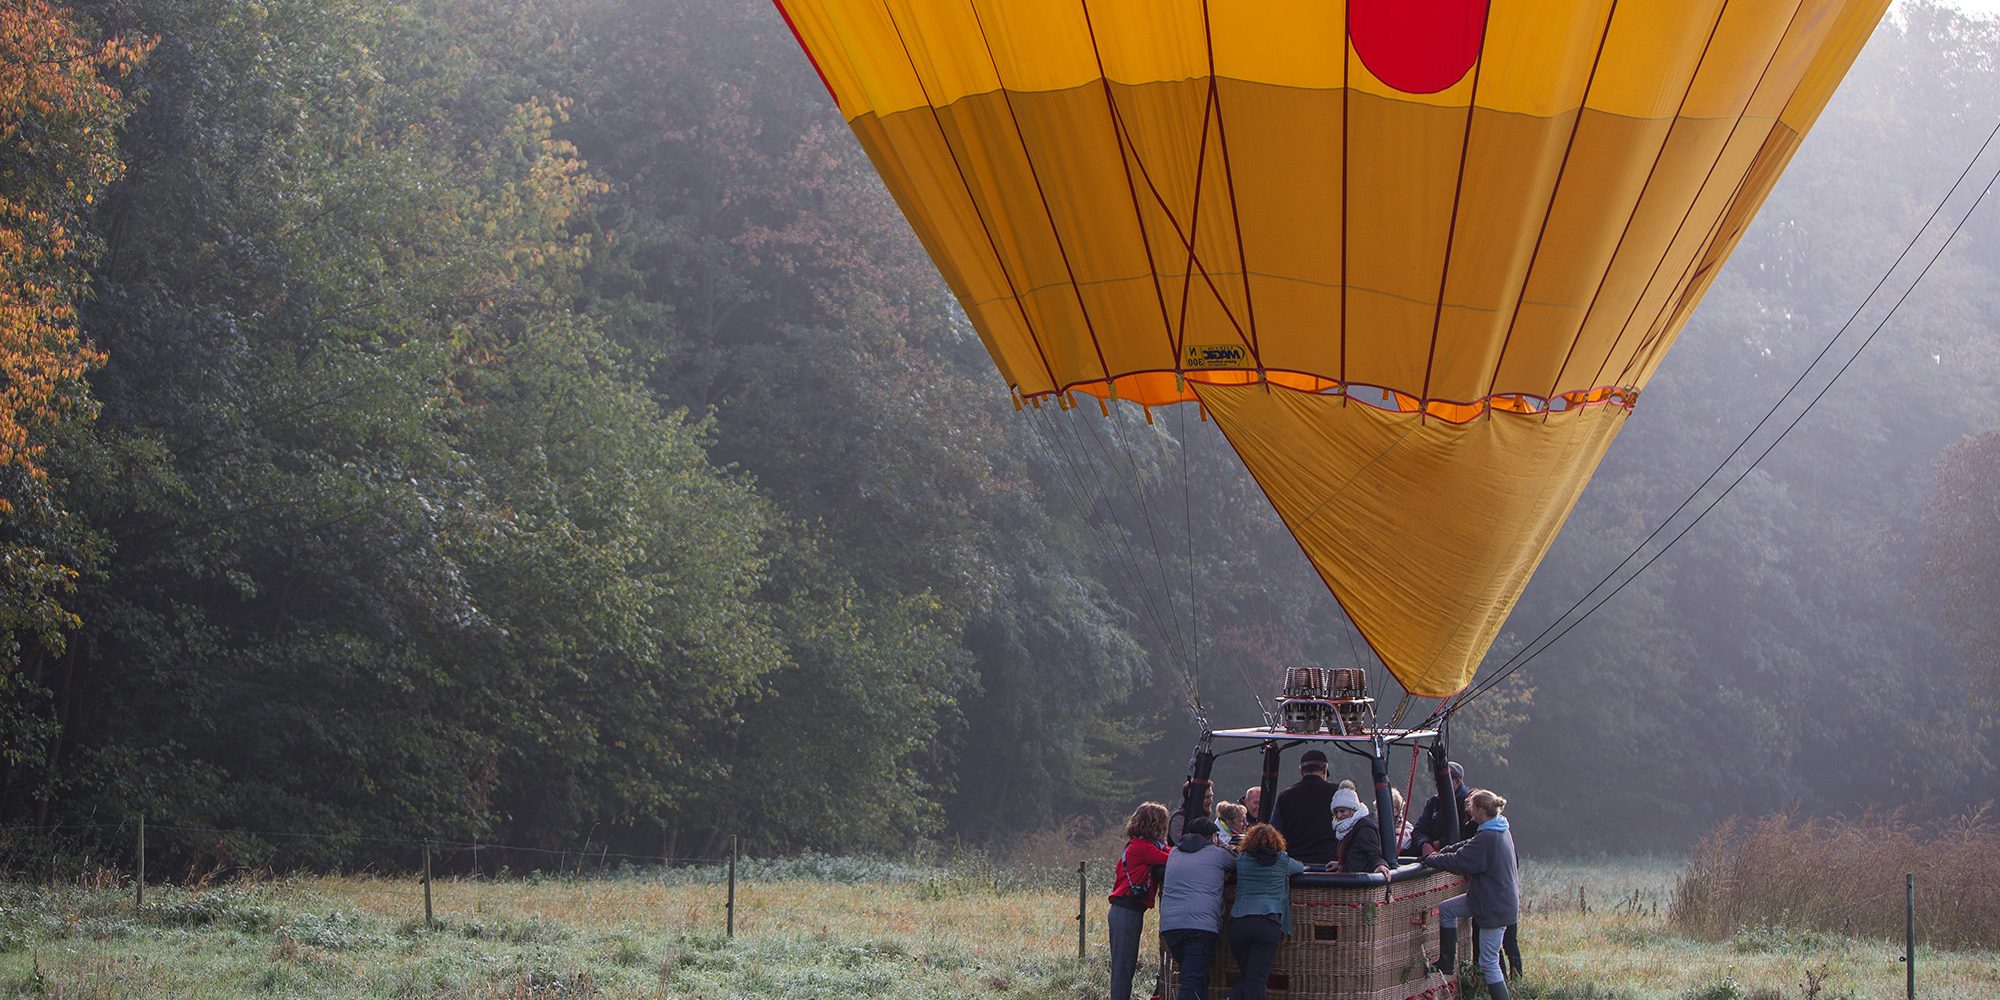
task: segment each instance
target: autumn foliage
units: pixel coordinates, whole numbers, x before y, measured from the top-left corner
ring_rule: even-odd
[[[55,596],[71,589],[78,570],[44,546],[48,526],[62,518],[61,506],[48,484],[42,457],[63,420],[90,417],[93,408],[84,375],[105,357],[77,334],[76,303],[84,288],[89,248],[83,216],[121,169],[115,132],[130,108],[106,78],[127,73],[144,57],[150,43],[121,40],[94,42],[84,37],[67,11],[38,0],[8,0],[0,5],[0,634],[0,652],[10,658],[17,651],[16,632],[35,632],[49,649],[62,646],[62,633],[79,623]]]
[[[45,431],[88,403],[83,375],[104,357],[77,336],[74,305],[83,277],[81,215],[121,170],[114,129],[129,110],[120,93],[105,78],[126,73],[145,55],[146,44],[124,40],[92,42],[81,35],[66,11],[38,0],[11,0],[0,7],[0,374],[0,465],[17,467],[36,479],[44,474],[37,461],[46,447]],[[12,512],[15,498],[0,496],[0,516]]]

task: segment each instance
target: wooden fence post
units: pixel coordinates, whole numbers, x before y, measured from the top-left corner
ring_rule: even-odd
[[[1915,984],[1915,954],[1914,883],[1913,873],[1906,873],[1906,1000],[1914,1000],[1916,995]]]
[[[726,936],[733,938],[736,901],[736,874],[738,854],[738,837],[732,833],[730,841],[730,853],[728,871],[728,892],[726,906]]]
[[[1077,912],[1078,934],[1077,945],[1079,962],[1086,958],[1086,920],[1087,894],[1086,861],[1078,861],[1078,908]]]
[[[433,914],[432,893],[432,845],[430,841],[426,840],[423,845],[422,866],[422,876],[426,931],[435,927]]]
[[[141,811],[138,815],[137,846],[137,865],[135,883],[135,906],[142,907],[146,874],[146,857],[145,814]]]

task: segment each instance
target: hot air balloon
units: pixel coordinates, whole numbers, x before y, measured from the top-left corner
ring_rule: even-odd
[[[1882,15],[1887,0],[774,0],[1022,404],[1071,406],[1079,395],[1151,408],[1191,402],[1211,415],[1369,645],[1410,694],[1441,698],[1463,690],[1595,468],[1716,273]],[[1408,996],[1421,982],[1380,980],[1326,995]]]

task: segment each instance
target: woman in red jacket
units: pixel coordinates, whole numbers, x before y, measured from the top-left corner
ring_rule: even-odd
[[[1111,951],[1112,1000],[1130,1000],[1132,979],[1135,973],[1145,911],[1155,906],[1161,870],[1169,858],[1165,843],[1169,814],[1163,804],[1147,801],[1136,808],[1128,820],[1126,831],[1128,842],[1116,867],[1108,917]]]

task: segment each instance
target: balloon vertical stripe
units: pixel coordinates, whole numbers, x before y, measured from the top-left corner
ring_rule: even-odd
[[[1151,407],[1195,400],[1215,418],[1341,604],[1408,691],[1443,696],[1463,687],[1647,382],[1880,17],[1888,0],[1273,0],[781,0],[778,6],[1015,393],[1027,404],[1078,393]]]

